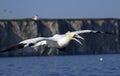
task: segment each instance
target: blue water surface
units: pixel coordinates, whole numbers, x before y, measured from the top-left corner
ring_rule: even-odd
[[[120,55],[118,54],[114,54],[112,55],[87,55],[69,56],[54,56],[36,57],[10,57],[0,58],[0,76],[120,76]],[[104,60],[100,60],[101,57]]]

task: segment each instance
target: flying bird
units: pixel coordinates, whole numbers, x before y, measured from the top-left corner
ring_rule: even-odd
[[[18,43],[18,44],[11,47],[7,49],[3,50],[0,51],[0,52],[4,52],[11,51],[24,48],[27,47],[34,47],[32,48],[39,46],[43,46],[51,48],[60,49],[64,48],[65,47],[69,44],[71,40],[73,40],[77,42],[81,45],[82,45],[81,41],[79,40],[83,40],[85,39],[78,34],[89,33],[98,33],[105,34],[103,33],[108,34],[112,34],[108,32],[97,31],[93,30],[81,30],[79,31],[68,32],[64,34],[55,34],[54,36],[50,37],[39,37],[30,39],[24,40]]]

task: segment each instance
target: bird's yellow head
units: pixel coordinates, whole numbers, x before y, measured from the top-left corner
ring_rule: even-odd
[[[74,40],[78,42],[79,44],[83,44],[78,40],[80,39],[84,40],[84,38],[83,38],[76,33],[74,32],[67,32],[66,35],[68,40]]]
[[[76,33],[74,32],[67,32],[66,34],[68,39],[70,39],[70,40],[74,37]]]

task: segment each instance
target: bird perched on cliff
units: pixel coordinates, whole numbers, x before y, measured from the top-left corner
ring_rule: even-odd
[[[28,47],[32,47],[43,46],[52,48],[59,49],[66,47],[70,42],[72,40],[76,41],[77,42],[81,45],[83,44],[81,43],[80,39],[84,40],[84,38],[80,36],[79,35],[79,34],[86,33],[99,33],[104,34],[102,33],[107,33],[109,32],[105,32],[90,30],[82,30],[78,31],[68,32],[64,34],[57,34],[51,37],[39,37],[25,40],[20,42],[16,45],[4,50],[0,51],[0,52],[4,52],[11,51],[23,48]]]
[[[33,19],[36,20],[39,18],[38,15],[35,15]]]

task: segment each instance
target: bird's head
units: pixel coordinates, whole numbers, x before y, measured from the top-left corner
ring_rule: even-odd
[[[76,41],[80,44],[83,44],[78,40],[80,39],[84,40],[85,39],[77,34],[78,33],[72,32],[67,32],[66,34],[68,39],[71,40],[75,40]]]

